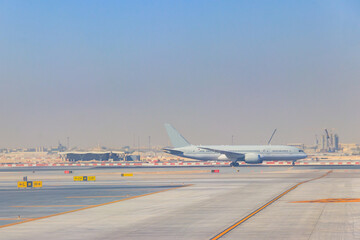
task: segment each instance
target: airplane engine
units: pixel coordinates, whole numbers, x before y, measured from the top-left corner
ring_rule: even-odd
[[[218,158],[218,160],[220,160],[224,161],[229,160],[226,156],[225,154],[221,154]]]
[[[245,156],[244,161],[249,164],[253,164],[262,163],[261,156],[259,154],[251,153],[246,153]]]

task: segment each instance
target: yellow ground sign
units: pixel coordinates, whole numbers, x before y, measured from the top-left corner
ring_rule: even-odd
[[[19,189],[20,188],[41,188],[42,186],[42,181],[18,181],[17,185]]]
[[[133,173],[122,173],[121,176],[126,177],[134,176],[133,175]]]
[[[94,176],[75,176],[73,177],[74,181],[96,181],[96,177]]]
[[[87,179],[87,181],[96,181],[96,177],[94,176],[88,176]]]
[[[37,188],[41,188],[42,186],[42,181],[33,181],[33,187]]]
[[[19,189],[20,188],[26,188],[27,186],[27,182],[25,181],[18,181],[17,185]]]
[[[83,181],[83,176],[75,176],[73,177],[74,181]]]

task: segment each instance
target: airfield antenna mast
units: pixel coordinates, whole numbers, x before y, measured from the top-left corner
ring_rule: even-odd
[[[268,145],[270,145],[272,139],[277,130],[278,129],[275,129],[272,134],[268,142]]]

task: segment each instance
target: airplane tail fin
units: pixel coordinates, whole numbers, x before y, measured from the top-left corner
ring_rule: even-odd
[[[184,147],[187,146],[192,145],[173,127],[173,126],[169,124],[165,124],[165,126],[167,133],[174,148]]]

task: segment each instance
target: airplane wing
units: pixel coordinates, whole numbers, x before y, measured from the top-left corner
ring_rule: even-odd
[[[184,153],[182,151],[174,150],[170,148],[163,148],[162,150],[167,153],[176,155],[180,155]]]
[[[234,160],[243,159],[245,156],[245,154],[234,152],[221,150],[209,148],[201,147],[198,148],[202,149],[218,153],[223,154],[229,159]]]

